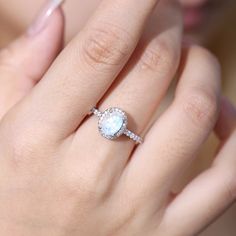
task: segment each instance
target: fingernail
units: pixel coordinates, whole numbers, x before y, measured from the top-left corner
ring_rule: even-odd
[[[48,0],[41,10],[36,18],[31,25],[27,31],[27,34],[30,36],[34,36],[41,32],[47,25],[48,21],[50,17],[54,12],[64,1],[65,0]]]

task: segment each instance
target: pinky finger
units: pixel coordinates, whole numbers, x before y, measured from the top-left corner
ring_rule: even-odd
[[[223,212],[235,202],[236,198],[236,117],[236,109],[225,100],[222,103],[223,112],[218,122],[216,131],[219,137],[228,137],[228,140],[222,139],[225,143],[220,151],[211,167],[191,182],[176,198],[169,206],[166,211],[160,230],[161,230],[161,235],[170,236],[186,236],[195,235],[200,232],[223,213]],[[222,127],[223,123],[227,129],[227,133]]]

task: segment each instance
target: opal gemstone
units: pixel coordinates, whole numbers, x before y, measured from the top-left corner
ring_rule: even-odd
[[[113,112],[113,113],[106,117],[104,117],[100,125],[102,133],[106,135],[107,136],[115,136],[121,129],[123,125],[124,121],[122,114],[121,114],[118,112]]]

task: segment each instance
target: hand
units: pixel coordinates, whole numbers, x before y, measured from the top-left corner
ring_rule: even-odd
[[[204,49],[195,46],[185,50],[180,64],[182,27],[180,8],[171,1],[158,3],[156,15],[146,22],[157,1],[151,0],[105,0],[84,28],[57,57],[62,45],[63,21],[62,10],[58,8],[44,20],[45,27],[37,21],[30,30],[2,51],[0,67],[1,80],[2,118],[0,126],[0,167],[0,234],[5,236],[57,236],[61,235],[78,236],[132,236],[154,235],[175,236],[194,235],[203,229],[229,205],[235,200],[235,147],[231,146],[231,152],[220,152],[221,160],[187,186],[185,190],[174,198],[171,190],[175,181],[181,174],[197,154],[202,144],[214,127],[218,115],[220,91],[220,72],[218,63],[212,55]],[[107,140],[100,136],[97,130],[97,117],[87,115],[94,105],[98,103],[101,110],[114,106],[121,107],[133,118],[129,120],[129,128],[145,136],[145,142],[136,148],[133,142],[127,138],[123,137],[116,141]],[[152,118],[180,65],[181,71],[174,101],[158,120]],[[146,23],[150,27],[142,33]]]

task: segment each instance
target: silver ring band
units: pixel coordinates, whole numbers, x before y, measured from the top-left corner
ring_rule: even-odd
[[[134,133],[127,128],[128,122],[127,116],[125,112],[119,108],[113,107],[108,109],[103,112],[99,111],[97,108],[93,108],[90,112],[99,118],[98,125],[98,129],[101,135],[106,138],[110,140],[114,140],[124,134],[125,135],[134,141],[138,144],[139,144],[143,143],[143,139],[139,136]]]

